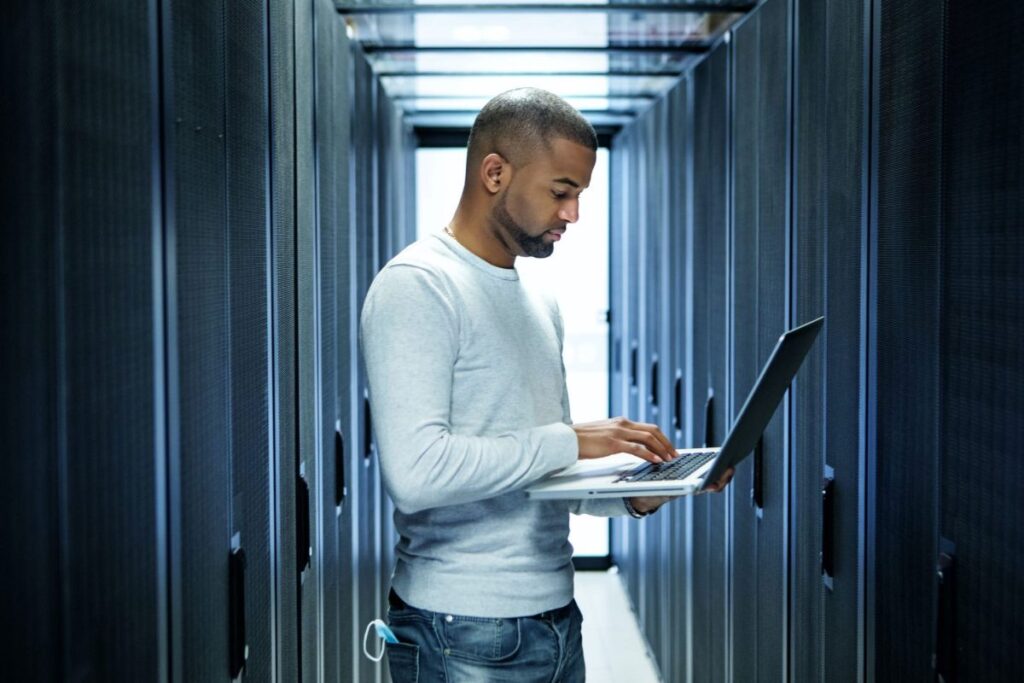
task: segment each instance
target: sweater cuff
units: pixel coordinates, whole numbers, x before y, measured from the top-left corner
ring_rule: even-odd
[[[546,461],[550,463],[550,471],[561,469],[571,466],[577,461],[579,452],[579,442],[576,433],[569,425],[562,423],[556,423],[537,428],[540,433],[541,451]]]

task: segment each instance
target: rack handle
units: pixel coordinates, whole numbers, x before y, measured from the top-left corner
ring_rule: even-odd
[[[246,555],[243,548],[239,547],[231,551],[229,557],[229,672],[232,679],[238,678],[242,674],[249,653],[246,638],[245,585]]]
[[[938,611],[932,661],[936,683],[953,683],[957,680],[956,663],[956,566],[955,545],[949,539],[941,538],[939,554],[936,567],[936,579],[938,586]]]
[[[710,388],[705,405],[704,416],[704,440],[703,447],[708,448],[712,447],[714,443],[714,390]]]
[[[759,439],[755,447],[753,461],[753,478],[751,490],[751,500],[753,505],[760,515],[764,507],[763,473],[764,447],[763,434]]]
[[[675,430],[682,430],[682,375],[677,375],[674,385],[674,406],[672,423]]]
[[[310,522],[310,494],[308,485],[305,478],[300,474],[297,480],[296,493],[297,532],[296,533],[297,561],[298,573],[304,571],[310,564],[312,554]]]
[[[821,532],[820,569],[826,586],[831,588],[834,572],[835,484],[834,470],[826,465],[825,474],[822,481],[821,500],[822,525]]]
[[[345,473],[345,441],[339,422],[336,426],[334,444],[335,466],[335,503],[336,507],[341,507],[344,503],[347,492]]]
[[[657,357],[652,360],[650,379],[650,392],[649,401],[654,408],[657,408],[659,403],[659,361]]]

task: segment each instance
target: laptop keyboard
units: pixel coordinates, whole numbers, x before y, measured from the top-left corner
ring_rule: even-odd
[[[632,482],[670,480],[683,480],[717,455],[719,449],[711,449],[677,457],[677,459],[669,463],[646,463],[620,477],[616,482]]]

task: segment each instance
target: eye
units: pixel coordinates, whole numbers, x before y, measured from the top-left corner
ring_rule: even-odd
[[[552,191],[552,195],[557,199],[561,199],[565,197],[567,193],[558,191]]]

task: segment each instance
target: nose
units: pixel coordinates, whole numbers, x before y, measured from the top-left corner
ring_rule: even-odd
[[[579,202],[578,198],[576,198],[563,202],[557,214],[560,219],[568,223],[576,223],[579,217]]]

